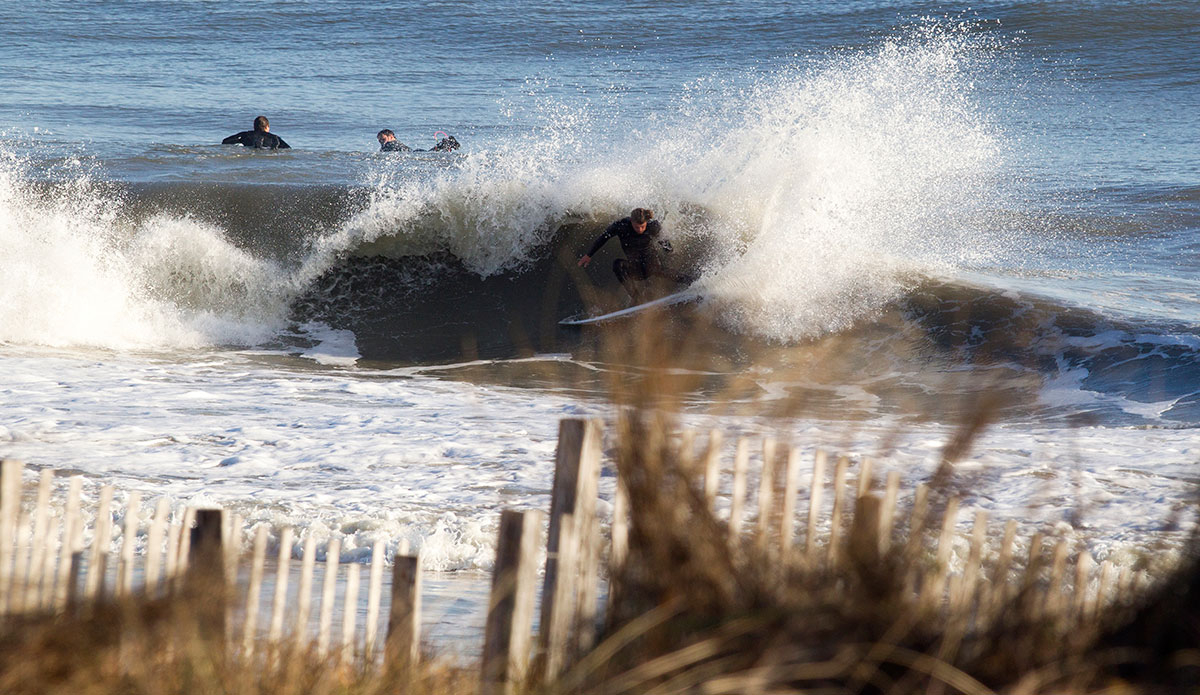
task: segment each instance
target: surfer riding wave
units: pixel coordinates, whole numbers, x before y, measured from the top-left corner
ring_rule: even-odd
[[[614,274],[636,304],[647,300],[647,284],[651,277],[659,277],[683,284],[689,284],[695,279],[686,275],[672,272],[664,267],[659,251],[666,253],[673,252],[670,242],[661,236],[662,228],[660,221],[654,220],[653,210],[638,207],[632,210],[629,216],[613,222],[593,243],[589,250],[578,261],[579,267],[587,267],[595,254],[614,236],[618,238],[626,258],[615,260],[612,267]]]

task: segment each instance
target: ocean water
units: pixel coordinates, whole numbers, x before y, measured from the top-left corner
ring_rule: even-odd
[[[377,536],[421,548],[427,568],[477,577],[490,566],[499,509],[547,507],[557,423],[562,416],[614,417],[609,389],[645,374],[634,356],[610,346],[629,329],[560,329],[557,319],[626,302],[610,272],[615,242],[584,272],[573,263],[605,225],[638,205],[654,209],[675,249],[668,263],[695,276],[703,299],[636,326],[675,347],[660,369],[677,377],[684,425],[783,438],[809,455],[817,446],[872,457],[913,485],[929,475],[957,428],[989,398],[999,397],[995,419],[959,465],[968,506],[1080,538],[1098,558],[1127,563],[1152,542],[1177,548],[1200,456],[1200,67],[1195,39],[1200,11],[1194,2],[985,2],[954,10],[931,2],[777,3],[297,2],[4,4],[0,6],[0,455],[189,504],[216,504],[323,539],[341,537],[345,561],[363,557]],[[293,149],[260,153],[218,144],[262,113]],[[374,134],[387,127],[412,148],[429,148],[440,131],[463,144],[458,152],[379,153]]]

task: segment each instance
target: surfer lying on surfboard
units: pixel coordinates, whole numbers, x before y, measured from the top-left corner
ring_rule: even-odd
[[[634,209],[629,216],[613,222],[594,242],[588,252],[579,259],[578,266],[587,267],[595,253],[614,236],[618,238],[626,258],[614,260],[613,272],[636,304],[643,302],[646,282],[650,277],[663,277],[678,283],[690,283],[693,278],[668,271],[663,265],[658,251],[651,242],[655,241],[662,252],[669,253],[673,250],[669,241],[661,237],[662,228],[651,210],[639,207]]]

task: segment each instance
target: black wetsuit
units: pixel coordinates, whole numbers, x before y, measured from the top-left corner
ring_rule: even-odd
[[[407,152],[411,151],[411,148],[396,140],[391,140],[381,144],[380,152]]]
[[[454,136],[448,136],[438,141],[430,151],[451,151],[459,149],[461,146]]]
[[[281,138],[274,134],[267,131],[251,130],[241,132],[223,139],[222,144],[237,144],[256,149],[290,149],[289,145]]]
[[[675,282],[686,283],[692,279],[687,276],[670,272],[663,267],[659,253],[651,244],[655,241],[661,250],[668,253],[672,251],[670,242],[660,237],[662,229],[661,224],[656,220],[649,221],[644,232],[640,234],[633,229],[632,222],[628,216],[611,224],[595,241],[586,255],[591,257],[610,239],[615,236],[619,239],[621,246],[627,258],[614,260],[613,271],[619,281],[635,300],[639,298],[640,286],[636,281],[644,281],[653,276],[663,277]]]

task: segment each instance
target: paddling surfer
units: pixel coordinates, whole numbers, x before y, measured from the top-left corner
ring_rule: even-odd
[[[614,236],[618,238],[626,258],[615,260],[612,267],[617,278],[636,303],[642,303],[645,283],[652,277],[662,277],[680,283],[689,283],[691,278],[670,272],[664,268],[659,252],[671,253],[672,249],[670,242],[661,237],[662,228],[660,222],[654,219],[653,211],[640,207],[634,209],[629,216],[613,222],[594,242],[588,252],[578,260],[579,267],[587,267],[595,253]]]
[[[253,120],[253,130],[239,132],[223,139],[221,144],[240,144],[246,147],[257,149],[290,149],[289,145],[280,137],[269,132],[270,126],[267,117],[259,115]]]
[[[397,140],[393,131],[389,129],[382,129],[377,135],[377,139],[380,144],[380,152],[410,152],[411,148]]]

